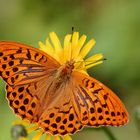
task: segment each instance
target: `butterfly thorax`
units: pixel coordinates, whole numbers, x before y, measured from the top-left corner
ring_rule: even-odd
[[[54,71],[53,75],[49,76],[51,77],[47,79],[49,82],[49,86],[45,95],[46,96],[42,98],[44,98],[42,102],[45,103],[46,104],[45,107],[43,103],[43,105],[42,109],[39,114],[42,114],[45,109],[50,108],[51,108],[52,104],[53,104],[55,103],[51,101],[54,100],[54,97],[56,101],[58,97],[59,98],[61,97],[59,93],[61,93],[58,91],[60,91],[67,85],[70,80],[71,75],[74,68],[74,61],[67,61],[67,62],[60,66],[57,70],[58,71]],[[53,100],[50,100],[51,99]]]
[[[67,62],[60,66],[56,74],[56,77],[60,80],[64,81],[69,79],[74,68],[74,62],[72,59],[71,61],[67,61]]]

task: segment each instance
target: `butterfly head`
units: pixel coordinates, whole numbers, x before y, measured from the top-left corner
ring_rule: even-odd
[[[74,64],[75,62],[72,58],[72,60],[66,62],[64,65],[62,72],[66,74],[71,74],[74,68]]]

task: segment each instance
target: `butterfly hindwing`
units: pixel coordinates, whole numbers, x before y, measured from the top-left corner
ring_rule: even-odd
[[[73,72],[73,89],[74,99],[73,97],[74,106],[79,117],[80,122],[84,125],[93,126],[97,127],[98,126],[106,125],[117,126],[122,125],[128,122],[128,114],[124,106],[120,100],[110,89],[105,86],[100,82],[95,79],[88,76],[84,74],[77,72]]]
[[[72,134],[76,132],[76,131],[81,129],[83,126],[80,122],[78,118],[76,112],[75,114],[75,109],[73,108],[72,97],[71,99],[72,93],[71,89],[68,83],[66,83],[63,85],[62,83],[61,87],[57,88],[58,89],[54,92],[54,90],[52,90],[53,94],[54,94],[55,98],[53,96],[50,100],[53,101],[48,104],[44,105],[44,111],[39,119],[39,123],[38,121],[39,126],[45,130],[45,131],[50,133],[53,135],[61,135]],[[54,87],[52,86],[50,87],[52,88],[50,89],[55,89],[51,87]],[[50,90],[49,93],[50,94],[51,94]],[[49,98],[48,96],[47,98]]]
[[[128,115],[126,110],[119,98],[110,90],[108,88],[98,81],[88,76],[78,72],[73,72],[71,77],[68,82],[63,85],[62,84],[60,89],[60,86],[54,93],[53,86],[51,86],[52,91],[55,97],[56,98],[51,98],[52,103],[51,103],[45,107],[46,109],[42,114],[40,118],[38,123],[43,129],[52,134],[55,135],[60,134],[58,135],[72,134],[77,131],[79,130],[85,125],[96,127],[105,125],[118,126],[127,123],[128,119]]]
[[[29,120],[30,122],[34,122],[38,121],[38,117],[37,119],[38,113],[38,109],[39,111],[41,104],[40,106],[40,102],[37,96],[33,96],[32,93],[33,92],[28,89],[32,86],[34,85],[25,85],[18,87],[19,86],[13,87],[12,87],[8,85],[6,85],[7,94],[7,98],[10,106],[14,111],[15,114],[19,116],[23,119]]]

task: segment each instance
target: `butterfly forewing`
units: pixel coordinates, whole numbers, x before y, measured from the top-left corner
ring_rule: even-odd
[[[49,81],[46,85],[47,80],[50,75],[53,75],[53,72],[57,70],[57,69],[60,65],[58,62],[51,57],[45,53],[37,49],[19,43],[9,42],[0,42],[0,76],[4,79],[7,84],[6,88],[7,92],[7,97],[9,101],[10,106],[12,107],[15,113],[25,119],[27,119],[34,122],[38,121],[39,112],[41,105],[41,103],[46,93],[45,92],[48,87]]]
[[[11,42],[0,42],[0,74],[6,82],[10,85],[17,85],[24,84],[32,82],[32,80],[39,78],[39,79],[43,77],[45,75],[51,72],[55,69],[56,69],[60,66],[58,62],[51,57],[45,53],[39,50],[22,44]]]

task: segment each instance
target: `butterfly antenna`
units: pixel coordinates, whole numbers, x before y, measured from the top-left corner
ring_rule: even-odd
[[[86,65],[87,66],[98,62],[107,60],[107,58],[104,58],[97,60],[93,62],[94,61],[84,61],[87,62],[91,62]]]
[[[103,62],[105,60],[107,60],[107,58],[103,58]]]
[[[72,25],[72,35],[74,32],[74,27]]]
[[[72,43],[72,39],[74,31],[74,27],[72,25],[72,30],[71,35],[72,33],[71,41]],[[70,58],[73,59],[72,56],[72,48],[71,46]]]
[[[91,62],[95,63],[99,61],[103,61],[107,60],[107,58],[103,58],[103,59],[98,60],[94,62],[92,61],[87,61],[83,60],[75,62],[75,63],[84,62],[82,63],[86,62],[90,62],[93,63]]]
[[[107,58],[103,58],[99,60],[92,62],[94,61],[85,61],[83,60],[75,62],[76,63],[80,63],[80,62],[84,63],[85,66],[87,66],[98,62],[107,60]],[[82,66],[84,65],[82,65],[77,69],[83,69]],[[89,62],[87,65],[86,62]]]

